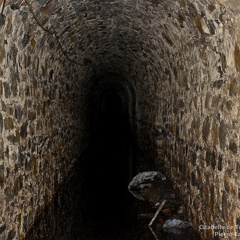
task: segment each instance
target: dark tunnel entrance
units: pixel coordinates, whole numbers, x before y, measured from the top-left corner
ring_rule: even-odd
[[[91,139],[88,149],[87,157],[85,160],[85,178],[84,185],[86,201],[84,211],[86,216],[104,220],[115,217],[119,219],[125,214],[129,212],[129,208],[133,200],[127,189],[128,184],[132,173],[132,158],[133,153],[132,142],[132,138],[130,129],[128,112],[126,102],[118,92],[111,89],[109,89],[102,92],[100,95],[96,112],[97,112],[92,130]]]
[[[135,154],[135,146],[131,121],[131,101],[121,88],[111,84],[107,84],[102,88],[98,88],[95,92],[91,92],[90,113],[91,136],[86,156],[82,160],[82,172],[84,173],[79,174],[83,180],[82,187],[82,199],[83,203],[81,207],[82,217],[85,227],[85,229],[89,229],[87,239],[115,239],[120,237],[129,226],[133,226],[132,221],[136,220],[136,211],[135,200],[128,190],[128,185],[132,177],[136,173]]]
[[[90,138],[86,149],[76,164],[74,171],[63,189],[55,196],[53,204],[42,215],[27,235],[26,240],[38,239],[44,235],[44,239],[85,240],[121,240],[126,239],[137,240],[141,239],[144,240],[151,239],[151,232],[143,226],[142,220],[138,216],[139,208],[146,207],[145,203],[141,203],[132,196],[128,190],[128,184],[138,171],[137,149],[137,133],[135,109],[136,101],[133,88],[125,81],[117,77],[115,78],[100,79],[89,92],[88,110],[89,130]]]
[[[152,210],[147,202],[137,200],[128,192],[128,185],[133,176],[138,172],[139,162],[136,160],[138,155],[134,124],[135,117],[131,94],[127,95],[121,86],[112,84],[106,84],[105,86],[94,91],[91,94],[89,109],[90,131],[91,135],[88,147],[77,163],[72,175],[61,190],[55,194],[53,202],[40,216],[26,235],[26,240],[38,239],[65,240],[151,240],[154,236],[148,227],[149,219]],[[174,238],[170,235],[163,238],[159,231],[160,239],[186,239],[184,238]],[[149,214],[138,214],[147,212]],[[194,237],[192,239],[198,239]]]

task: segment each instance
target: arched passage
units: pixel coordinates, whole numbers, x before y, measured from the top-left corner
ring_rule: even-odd
[[[76,163],[86,147],[93,132],[90,115],[101,116],[91,107],[96,105],[94,101],[98,101],[102,104],[108,100],[102,93],[109,88],[114,92],[116,106],[120,96],[121,104],[125,109],[124,101],[127,100],[129,124],[131,135],[137,136],[137,144],[144,156],[143,160],[147,165],[150,161],[158,170],[160,165],[182,195],[183,199],[188,207],[187,213],[196,228],[203,223],[207,226],[214,224],[239,225],[240,218],[239,199],[239,150],[240,126],[239,119],[240,87],[239,78],[240,70],[239,1],[235,0],[112,0],[98,1],[54,0],[50,1],[38,0],[2,0],[0,18],[0,93],[1,99],[0,122],[0,194],[2,202],[0,206],[0,228],[4,239],[14,239],[24,235],[27,230],[75,169]],[[202,231],[201,234],[206,237],[215,236],[213,231]],[[106,79],[107,74],[118,76],[119,81]],[[95,100],[89,105],[89,99],[91,95]],[[93,88],[97,94],[90,93]],[[206,204],[210,211],[205,211]]]
[[[136,140],[134,134],[136,134],[136,128],[134,128],[134,124],[132,116],[134,111],[135,105],[133,92],[129,91],[129,86],[122,84],[124,81],[119,81],[119,77],[109,75],[99,79],[99,84],[94,86],[89,93],[90,117],[91,121],[90,134],[90,142],[88,148],[88,152],[84,165],[86,169],[85,182],[85,187],[87,190],[86,197],[88,200],[88,206],[86,209],[98,215],[108,217],[108,214],[120,215],[128,210],[131,201],[131,197],[127,189],[128,184],[131,178],[136,172],[136,154],[135,150]],[[100,201],[101,208],[95,206],[96,196],[101,196]]]

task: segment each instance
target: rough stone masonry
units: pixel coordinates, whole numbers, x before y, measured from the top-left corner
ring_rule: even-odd
[[[88,141],[89,133],[89,110],[88,99],[95,84],[102,86],[108,81],[105,76],[112,76],[116,88],[127,91],[130,85],[134,92],[131,100],[134,110],[133,123],[139,146],[143,153],[143,161],[154,161],[157,166],[162,167],[181,194],[189,218],[205,239],[213,237],[216,231],[205,226],[215,225],[226,226],[221,232],[232,233],[231,239],[235,239],[236,225],[240,225],[240,177],[239,144],[240,124],[240,2],[235,0],[79,0],[0,0],[0,181],[0,240],[21,239],[61,185],[73,171],[76,159],[80,156]]]

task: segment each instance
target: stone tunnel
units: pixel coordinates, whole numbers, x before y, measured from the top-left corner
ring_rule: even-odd
[[[114,171],[118,177],[127,182],[133,175],[142,170],[162,170],[179,192],[186,208],[188,217],[203,239],[213,239],[215,230],[206,226],[225,226],[223,232],[234,233],[230,239],[238,239],[236,226],[240,225],[240,162],[239,158],[240,114],[240,6],[239,0],[90,0],[0,0],[0,134],[0,239],[22,239],[33,223],[74,171],[79,158],[83,155],[97,129],[104,140],[104,125],[110,127],[109,138],[120,144],[123,138],[131,138],[132,150],[128,150],[127,160],[117,169],[111,160],[106,161],[108,172]],[[99,142],[99,151],[106,142]],[[92,167],[100,162],[92,160]],[[123,134],[122,129],[127,129],[128,133]],[[98,123],[102,126],[102,130],[97,127]]]

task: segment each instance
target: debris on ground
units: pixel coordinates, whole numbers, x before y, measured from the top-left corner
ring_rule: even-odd
[[[167,215],[170,215],[168,211],[172,211],[178,209],[180,202],[177,196],[175,191],[172,186],[169,180],[159,171],[149,171],[147,172],[141,172],[135,176],[129,184],[128,187],[129,192],[135,197],[140,200],[148,202],[152,208],[156,209],[159,205],[164,199],[169,203],[165,205],[163,209],[169,209],[165,211]]]
[[[176,235],[181,234],[185,231],[185,230],[193,226],[192,225],[192,224],[186,221],[185,221],[178,219],[168,219],[168,221],[167,219],[163,225],[163,231],[169,233],[178,234]]]
[[[151,227],[153,223],[159,214],[166,202],[166,200],[164,199],[159,207],[156,212],[154,216],[148,226]]]
[[[129,184],[128,189],[131,194],[138,199],[145,202],[149,205],[150,209],[150,213],[140,214],[138,216],[143,219],[152,219],[148,225],[155,239],[158,239],[152,227],[153,223],[156,222],[155,227],[154,227],[159,234],[159,230],[163,233],[170,234],[174,234],[175,236],[187,233],[192,228],[192,224],[184,220],[184,207],[181,205],[180,200],[175,190],[169,180],[159,171],[150,171],[146,172],[141,172],[135,176]],[[151,213],[155,210],[155,214]],[[156,221],[154,220],[159,219]]]
[[[146,188],[150,188],[152,187],[152,183],[157,180],[165,181],[166,179],[166,178],[161,172],[157,171],[151,171],[147,172],[141,172],[135,176],[129,184],[128,187],[128,189],[133,196],[140,200],[146,201],[145,196],[145,194],[144,193]]]

